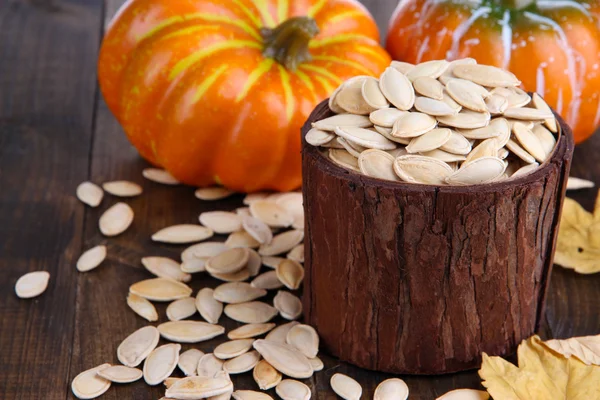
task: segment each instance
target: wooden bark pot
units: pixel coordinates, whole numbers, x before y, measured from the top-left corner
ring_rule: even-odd
[[[520,342],[533,334],[541,323],[545,296],[552,267],[553,253],[574,144],[571,131],[561,118],[557,116],[561,129],[556,149],[551,159],[530,175],[510,181],[482,185],[445,187],[391,182],[367,177],[341,168],[304,140],[311,123],[332,115],[324,101],[316,108],[303,128],[303,185],[305,214],[305,250],[304,311],[306,321],[317,329],[324,349],[345,361],[367,369],[404,374],[441,374],[479,367],[482,351],[492,355],[506,355],[514,352]]]

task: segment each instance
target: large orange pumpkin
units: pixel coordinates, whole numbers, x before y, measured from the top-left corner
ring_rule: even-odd
[[[572,128],[577,142],[583,141],[593,133],[600,121],[600,0],[536,0],[484,0],[480,2],[445,0],[401,0],[391,20],[387,48],[393,58],[413,63],[442,58],[453,59],[471,56],[481,62],[509,69],[518,76],[526,90],[538,92],[554,108],[562,115]]]
[[[377,27],[369,13],[354,0],[132,0],[125,4],[110,25],[101,48],[98,68],[100,87],[108,105],[141,155],[152,163],[163,167],[184,183],[201,186],[217,183],[238,191],[253,191],[262,189],[287,190],[296,188],[301,184],[300,128],[314,107],[325,98],[344,80],[355,75],[378,75],[390,62],[389,54],[380,46]]]

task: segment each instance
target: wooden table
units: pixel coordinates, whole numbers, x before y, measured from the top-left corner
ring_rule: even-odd
[[[241,206],[241,195],[218,203],[199,202],[189,187],[167,187],[144,180],[140,172],[146,165],[127,142],[119,126],[104,104],[96,84],[96,59],[104,25],[119,5],[120,0],[0,0],[0,188],[0,399],[71,399],[70,382],[79,372],[105,362],[116,363],[116,346],[132,331],[147,324],[124,305],[129,284],[148,277],[140,263],[141,256],[158,255],[177,257],[182,247],[154,245],[149,239],[150,234],[167,225],[195,222],[201,211]],[[600,333],[600,275],[583,276],[556,266],[553,275],[542,336],[559,338]],[[92,209],[81,204],[74,195],[77,184],[88,179],[98,183],[116,179],[128,179],[144,185],[144,195],[127,201],[135,211],[135,222],[124,235],[108,240],[99,233],[96,222],[102,211],[117,200],[107,196],[99,208]],[[348,373],[363,385],[366,398],[371,398],[375,386],[390,375],[365,371],[324,356],[326,368],[307,382],[313,388],[313,398],[335,398],[329,387],[329,379],[334,372]],[[431,399],[451,389],[465,387],[480,388],[476,371],[437,377],[403,377],[411,390],[411,399]],[[597,162],[600,140],[598,135],[575,150],[572,175],[600,182],[600,167]],[[32,300],[19,300],[14,293],[14,283],[23,273],[44,269],[52,273],[49,288],[43,295]],[[114,385],[102,399],[159,399],[165,391],[163,387],[150,388],[141,381],[130,385]],[[108,243],[109,255],[104,265],[89,273],[77,273],[75,262],[83,250],[100,243]],[[365,1],[384,31],[395,2],[379,0]],[[596,193],[593,189],[570,194],[590,210]],[[235,379],[237,388],[257,388],[247,373]],[[194,278],[193,289],[217,285],[213,279]],[[198,345],[201,350],[212,350],[214,341]],[[158,311],[164,317],[165,306]]]

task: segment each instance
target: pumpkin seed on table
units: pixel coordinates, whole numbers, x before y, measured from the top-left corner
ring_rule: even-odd
[[[277,315],[277,310],[273,307],[265,303],[257,301],[245,302],[247,303],[231,304],[227,305],[224,309],[224,313],[230,318],[238,322],[247,323],[265,323],[269,321]]]
[[[249,351],[252,347],[254,339],[250,338],[251,339],[243,339],[233,340],[222,343],[215,347],[213,354],[216,357],[220,359],[225,360],[233,358],[243,354]]]
[[[318,357],[313,357],[315,358],[310,358],[309,361],[313,369],[313,371],[317,372],[322,370],[324,368],[324,364],[320,358]]]
[[[156,309],[152,303],[146,299],[133,293],[129,293],[127,299],[127,305],[137,314],[148,321],[153,322],[158,320],[158,315]]]
[[[106,363],[82,372],[74,378],[71,384],[71,390],[76,397],[80,399],[93,399],[100,396],[109,389],[111,385],[111,381],[104,378],[98,375],[99,372],[112,366],[110,364]]]
[[[224,333],[225,331],[224,327],[217,325],[199,321],[193,321],[183,320],[181,321],[171,321],[160,324],[157,328],[163,338],[174,342],[183,343],[197,343],[211,339]]]
[[[445,162],[429,157],[413,155],[405,155],[397,158],[394,163],[394,169],[397,174],[403,181],[415,183],[434,184],[439,185],[444,184],[447,177],[451,176],[454,171]]]
[[[361,153],[358,160],[359,169],[364,175],[380,179],[395,181],[399,180],[393,169],[394,157],[391,155],[383,151],[375,149],[370,149]]]
[[[315,329],[309,325],[299,324],[291,327],[286,336],[286,343],[302,352],[309,360],[317,356],[319,345],[319,337]]]
[[[262,339],[259,339],[254,342],[253,346],[269,364],[283,374],[294,378],[303,379],[311,377],[313,373],[312,367],[309,361],[303,354],[294,348],[286,344]]]
[[[365,103],[374,109],[381,109],[388,108],[390,104],[386,98],[381,91],[378,80],[372,77],[364,78],[361,88],[361,94]]]
[[[184,378],[183,378],[175,382],[171,387],[167,388],[165,395],[176,399],[201,399],[208,398],[229,392],[233,390],[233,385],[231,381],[223,377],[207,377],[193,376]]]
[[[409,389],[405,382],[398,378],[390,378],[380,383],[376,388],[373,396],[373,400],[407,400],[409,393]]]
[[[317,121],[312,124],[313,128],[325,131],[333,132],[336,127],[343,127],[347,126],[354,127],[368,127],[372,125],[370,118],[365,116],[346,113],[347,114],[339,114]],[[249,206],[252,203],[248,203]]]
[[[311,392],[309,387],[303,383],[299,381],[291,379],[285,379],[278,384],[275,389],[278,396],[283,400],[309,400],[311,397]]]
[[[276,386],[282,379],[282,374],[278,371],[265,360],[264,359],[259,361],[253,370],[253,378],[261,390],[268,390]]]
[[[338,165],[344,168],[352,170],[358,172],[360,172],[357,158],[351,155],[347,150],[343,149],[329,149],[328,155],[331,160]]]
[[[443,100],[444,86],[437,79],[427,76],[421,76],[412,81],[415,92],[416,92],[423,96],[437,100]]]
[[[337,395],[346,400],[359,400],[362,394],[362,387],[357,381],[350,377],[344,374],[339,373],[335,373],[330,380],[330,385],[333,390]]]
[[[15,292],[19,298],[26,299],[36,297],[42,294],[47,288],[50,276],[49,272],[43,271],[37,271],[23,274],[17,281],[15,285]]]
[[[222,314],[223,310],[223,304],[214,297],[214,290],[210,288],[202,288],[198,293],[195,300],[195,305],[200,314],[205,320],[211,324],[217,324],[219,319]]]
[[[286,344],[287,342],[287,335],[291,328],[299,324],[299,322],[295,321],[290,321],[290,322],[280,325],[273,329],[265,338],[265,340]]]
[[[164,228],[155,233],[151,237],[153,241],[158,242],[176,244],[184,244],[198,242],[212,237],[214,233],[212,229],[200,225],[186,224],[181,224]]]
[[[227,337],[232,340],[241,339],[251,338],[255,337],[260,336],[270,331],[277,326],[273,323],[252,323],[243,325],[228,332]]]
[[[76,267],[78,271],[82,272],[86,272],[91,270],[99,266],[105,259],[107,254],[107,250],[106,246],[102,245],[98,245],[84,252],[78,259]]]
[[[190,349],[180,354],[179,359],[177,365],[180,370],[187,376],[195,376],[197,373],[197,369],[199,361],[204,354],[203,352],[197,349]]]
[[[99,219],[99,228],[102,234],[109,237],[116,236],[126,231],[133,221],[134,217],[134,213],[130,206],[122,202],[114,205],[105,211]]]
[[[287,253],[286,258],[296,261],[300,263],[304,263],[304,246],[303,244],[299,244]]]
[[[282,288],[284,285],[279,279],[275,270],[273,271],[268,271],[259,275],[251,282],[251,286],[259,289],[263,289],[270,290]]]
[[[183,378],[171,377],[167,377],[163,382],[164,385],[166,389],[167,388],[171,387],[174,383]],[[160,400],[167,399],[163,397],[163,398]]]
[[[224,361],[216,357],[212,353],[208,353],[201,357],[198,363],[197,371],[197,375],[201,377],[214,377],[218,372],[222,371]]]
[[[206,259],[190,259],[192,260],[184,261],[180,266],[180,268],[182,272],[192,274],[205,271],[205,265]]]
[[[192,292],[191,288],[183,283],[169,279],[161,278],[155,278],[137,282],[130,286],[129,291],[148,300],[162,302],[171,301],[190,296]]]
[[[189,261],[195,259],[202,259],[206,260],[211,257],[215,256],[229,249],[230,248],[221,242],[204,242],[195,244],[187,248],[182,252],[181,257],[182,262]]]
[[[233,248],[235,249],[230,249],[208,259],[205,264],[205,269],[212,274],[225,274],[237,272],[241,270],[247,265],[249,258],[249,250],[246,248]]]
[[[104,194],[103,190],[97,185],[91,182],[87,181],[79,184],[76,190],[76,195],[79,200],[85,204],[89,206],[94,208],[98,206],[101,202],[103,198]]]
[[[244,230],[255,239],[258,243],[263,244],[270,243],[273,237],[272,231],[269,226],[260,219],[251,216],[247,216],[242,219],[242,225]]]
[[[490,398],[489,393],[484,391],[471,389],[457,389],[448,392],[441,396],[436,398],[436,400],[487,400]]]
[[[300,230],[290,230],[279,234],[275,235],[270,243],[261,245],[259,248],[258,253],[262,256],[273,256],[289,252],[291,250],[296,246],[301,243],[304,238],[304,232]]]
[[[285,228],[291,226],[293,222],[293,217],[281,206],[269,200],[259,200],[249,205],[251,215],[271,227],[280,228]]]
[[[260,392],[256,391],[246,390],[237,390],[232,393],[232,397],[236,400],[272,400],[272,397],[265,393]]]
[[[247,216],[251,216],[249,209],[249,207],[237,207],[235,211],[237,215],[238,215],[243,218]]]
[[[462,165],[460,169],[447,178],[448,183],[460,185],[470,185],[487,183],[491,182],[499,177],[504,173],[506,166],[502,160],[496,157],[482,157],[468,163]]]
[[[182,271],[178,262],[166,257],[156,257],[143,257],[141,260],[142,265],[152,274],[158,277],[183,282],[187,282],[191,281],[191,275]]]
[[[173,177],[170,173],[162,169],[154,168],[147,168],[142,171],[143,177],[151,181],[167,185],[178,185],[181,183],[177,179]]]
[[[261,260],[263,265],[269,268],[276,269],[277,265],[286,258],[275,256],[261,256]],[[298,244],[296,247],[299,246]]]
[[[224,199],[236,193],[229,189],[222,187],[206,187],[204,188],[198,188],[195,192],[195,197],[201,200],[210,201],[219,200]]]
[[[569,177],[567,183],[567,190],[576,190],[588,188],[592,188],[595,186],[594,182],[587,180],[579,178],[573,177]]]
[[[289,292],[285,291],[278,291],[277,295],[274,297],[273,301],[275,308],[279,312],[282,317],[288,320],[294,320],[298,318],[302,313],[302,303],[300,299],[296,296]]]
[[[176,367],[179,359],[179,353],[181,349],[181,344],[167,344],[156,348],[149,354],[144,364],[143,371],[144,380],[148,385],[153,386],[162,383],[166,378],[170,376]]]
[[[160,338],[160,334],[157,328],[153,326],[146,326],[137,330],[131,334],[121,342],[117,349],[117,359],[124,365],[130,367],[137,367],[156,347]]]
[[[222,284],[214,289],[213,295],[215,299],[223,303],[234,304],[248,302],[264,296],[268,293],[266,290],[253,287],[251,284],[244,282],[230,282]]]
[[[284,259],[277,267],[276,270],[276,274],[278,278],[285,286],[291,290],[295,290],[299,288],[304,278],[304,269],[301,264],[296,261],[288,259]]]
[[[195,303],[195,299],[192,297],[187,297],[182,299],[176,300],[168,305],[166,311],[166,315],[169,321],[177,321],[185,319],[190,317],[196,313],[197,311]]]
[[[143,374],[141,370],[134,368],[121,365],[115,365],[107,368],[102,369],[97,372],[98,376],[110,381],[114,383],[129,383],[134,382],[142,378]]]
[[[122,197],[134,197],[142,194],[143,190],[141,186],[133,182],[128,181],[124,180],[114,181],[106,182],[102,184],[102,188],[108,193],[115,196]]]
[[[199,217],[199,222],[203,225],[211,229],[216,233],[221,234],[228,234],[242,229],[241,217],[234,212],[220,211],[210,211],[201,213]]]
[[[209,273],[214,278],[226,282],[235,282],[246,281],[251,276],[250,271],[248,268],[245,267],[240,270],[236,272],[232,273]]]

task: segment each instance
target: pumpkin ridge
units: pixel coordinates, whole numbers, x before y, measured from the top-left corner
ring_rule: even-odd
[[[234,102],[238,103],[246,97],[248,93],[257,81],[266,73],[271,69],[273,64],[275,60],[269,58],[265,58],[249,75],[244,86],[237,96]]]
[[[293,91],[290,82],[290,76],[286,68],[279,64],[277,64],[279,70],[281,81],[282,86],[284,90],[284,93],[286,105],[286,116],[288,124],[292,120],[295,107],[295,99],[293,95]]]
[[[260,13],[263,26],[272,27],[276,25],[275,20],[268,9],[268,5],[265,0],[250,0],[254,5],[259,12]]]
[[[326,0],[320,0],[310,8],[307,13],[307,16],[312,17],[314,18],[322,9],[326,3],[328,1]]]
[[[226,64],[222,65],[210,75],[204,79],[201,85],[199,85],[191,101],[193,104],[199,101],[203,96],[223,73],[229,68],[229,65]]]
[[[288,0],[278,0],[278,21],[276,22],[280,23],[284,21],[288,18],[289,12],[289,4]]]
[[[340,58],[335,56],[320,55],[318,56],[313,56],[313,59],[317,61],[328,61],[340,64],[351,67],[361,72],[362,74],[371,75],[372,71],[361,64],[357,62],[350,60]]]
[[[239,0],[232,0],[234,4],[236,4],[239,8],[248,18],[254,25],[257,30],[261,28],[261,22],[260,18],[257,17],[255,13],[254,13],[244,4]]]

